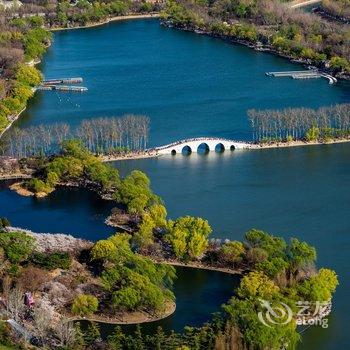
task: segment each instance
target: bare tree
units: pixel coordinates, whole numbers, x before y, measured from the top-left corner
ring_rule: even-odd
[[[67,321],[69,320],[62,318],[56,327],[55,332],[56,330],[56,335],[59,340],[60,341],[59,346],[64,347],[70,347],[74,345],[76,332],[74,326],[73,322]]]
[[[20,289],[16,288],[12,289],[8,292],[8,297],[6,305],[6,310],[9,317],[13,319],[17,322],[20,320],[20,316],[24,313],[26,307],[24,303],[24,300],[23,293]]]
[[[54,315],[54,310],[50,303],[44,300],[43,299],[39,307],[34,308],[33,315],[34,324],[35,330],[35,334],[43,340],[45,340],[46,336],[48,332],[51,328],[52,322]]]

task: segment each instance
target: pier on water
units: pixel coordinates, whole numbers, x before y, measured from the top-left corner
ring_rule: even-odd
[[[86,87],[82,86],[70,85],[71,84],[79,84],[83,82],[83,78],[79,77],[72,77],[74,78],[69,78],[49,79],[45,79],[42,83],[38,88],[38,90],[43,91],[59,91],[70,92],[68,91],[77,92],[84,92],[88,90]]]
[[[68,78],[52,79],[44,80],[42,84],[45,85],[65,84],[83,83],[83,78],[79,77],[74,77],[72,78]]]
[[[336,78],[330,75],[323,72],[321,72],[317,69],[309,69],[311,70],[293,71],[269,72],[264,73],[268,76],[275,77],[290,77],[294,79],[310,79],[325,78],[329,80],[329,84],[333,84],[337,82]]]
[[[84,92],[88,90],[86,87],[77,86],[61,85],[40,85],[38,88],[38,90],[43,91],[53,91],[51,90],[60,91],[67,91],[80,92]]]

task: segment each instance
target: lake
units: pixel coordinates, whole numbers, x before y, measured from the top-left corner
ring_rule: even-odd
[[[159,145],[178,139],[201,136],[216,136],[239,139],[251,139],[251,134],[246,118],[246,110],[250,108],[280,108],[294,106],[314,107],[350,101],[350,84],[342,82],[331,87],[326,80],[299,80],[266,78],[265,71],[301,69],[283,59],[211,38],[161,27],[155,19],[113,23],[100,27],[55,33],[55,40],[44,59],[42,67],[46,77],[82,76],[89,91],[84,94],[57,94],[53,92],[39,92],[31,101],[27,110],[16,124],[21,127],[43,123],[47,124],[62,121],[77,125],[82,118],[122,115],[126,113],[147,114],[151,120],[150,145]],[[350,186],[350,144],[339,144],[268,150],[246,150],[203,155],[195,154],[186,157],[181,155],[113,163],[123,176],[133,169],[141,169],[150,176],[153,188],[165,201],[171,218],[187,214],[202,216],[208,219],[213,228],[213,237],[240,239],[248,229],[255,227],[286,238],[295,236],[317,247],[319,265],[335,269],[339,275],[340,284],[334,299],[334,306],[328,330],[314,327],[305,331],[300,349],[343,349],[350,344],[348,325],[350,321],[349,262],[350,236]],[[60,232],[90,239],[104,238],[114,231],[103,223],[113,204],[101,200],[94,194],[83,190],[63,188],[44,199],[21,197],[12,192],[3,183],[0,193],[0,214],[10,219],[13,224],[41,232]],[[196,318],[196,312],[206,299],[190,300],[191,290],[182,290],[178,301],[183,307],[183,316],[168,320],[168,325],[180,328],[187,322],[195,326],[210,318],[210,313],[217,309],[231,287],[231,283],[221,278],[204,278],[205,272],[196,272],[204,282],[195,289],[200,296],[208,287],[217,298]]]
[[[298,106],[316,107],[350,101],[350,84],[341,82],[331,87],[326,79],[295,80],[288,78],[274,78],[265,76],[265,72],[301,69],[299,65],[292,64],[287,60],[238,45],[233,45],[220,40],[163,27],[154,19],[116,22],[104,26],[80,30],[55,32],[53,45],[49,49],[40,67],[46,78],[82,76],[89,91],[84,93],[37,92],[16,126],[25,127],[31,125],[66,122],[74,127],[84,118],[111,116],[119,116],[129,113],[148,115],[151,120],[150,145],[160,145],[188,137],[215,136],[236,139],[252,139],[246,115],[248,109],[280,108]]]

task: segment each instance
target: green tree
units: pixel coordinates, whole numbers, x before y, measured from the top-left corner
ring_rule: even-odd
[[[262,272],[253,271],[243,277],[240,283],[237,294],[242,298],[251,298],[255,299],[260,298],[264,299],[273,297],[275,295],[279,292],[279,287]]]
[[[228,316],[230,325],[238,327],[243,338],[245,344],[248,344],[251,349],[280,349],[282,343],[285,345],[287,349],[295,349],[296,345],[300,339],[300,335],[297,333],[295,321],[284,324],[279,323],[273,324],[269,327],[266,326],[259,320],[258,315],[259,312],[266,312],[265,308],[262,311],[260,303],[256,303],[256,298],[250,299],[245,299],[241,300],[237,298],[232,298],[229,302],[222,307]]]
[[[316,141],[318,140],[320,135],[320,131],[318,127],[314,126],[313,126],[306,132],[305,136],[306,140],[310,142],[311,141]]]
[[[114,307],[121,310],[126,311],[132,311],[136,309],[141,302],[142,299],[140,293],[135,288],[131,287],[125,287],[113,293],[113,299],[112,299]]]
[[[155,350],[163,350],[165,346],[166,342],[166,336],[161,326],[158,326],[157,329],[156,333],[155,333],[153,341],[154,347]]]
[[[335,271],[323,268],[319,270],[318,274],[307,279],[302,282],[298,287],[298,292],[305,300],[310,301],[316,301],[325,302],[331,300],[332,296],[336,289],[339,283]]]
[[[11,225],[10,221],[8,219],[4,217],[0,218],[0,229],[4,229]]]
[[[233,265],[241,262],[245,254],[245,249],[243,243],[238,241],[230,241],[230,242],[223,244],[220,249],[219,254],[219,259],[223,261],[224,263]]]
[[[257,263],[256,268],[258,270],[263,272],[270,278],[274,278],[281,274],[284,275],[289,266],[288,262],[279,257],[274,257],[269,260],[267,260]]]
[[[123,350],[124,348],[125,340],[126,338],[120,326],[116,326],[114,329],[113,333],[109,336],[108,337],[108,344],[110,349],[113,350]]]
[[[80,294],[74,299],[71,310],[73,314],[78,315],[84,316],[88,316],[94,313],[98,310],[98,300],[95,296],[84,294]]]
[[[253,248],[259,248],[263,249],[267,252],[270,257],[277,256],[285,257],[286,252],[285,252],[287,245],[284,239],[279,237],[276,237],[265,232],[260,230],[252,229],[246,233],[245,238],[249,246]]]
[[[74,350],[81,350],[85,349],[85,345],[84,335],[81,329],[81,326],[79,322],[75,322],[74,326],[75,330],[75,332],[74,339],[75,337],[74,344]]]
[[[153,204],[149,209],[149,214],[153,221],[156,227],[159,228],[165,227],[167,223],[166,219],[167,215],[167,211],[164,205],[160,204]]]
[[[304,267],[307,265],[313,264],[316,260],[316,249],[305,242],[302,242],[295,238],[292,238],[290,244],[288,248],[288,255],[290,262],[294,269],[298,268],[299,267]]]
[[[118,202],[126,204],[129,212],[133,214],[142,214],[145,209],[150,207],[155,204],[160,204],[160,199],[150,190],[150,180],[145,174],[138,170],[134,170],[120,183],[119,189],[115,196],[115,198]]]
[[[191,259],[196,259],[200,257],[205,251],[208,246],[208,238],[201,233],[196,231],[191,234],[191,238],[190,239],[187,243],[187,252],[188,254]]]
[[[98,240],[94,245],[91,251],[91,258],[94,260],[108,260],[112,259],[116,251],[116,248],[114,244],[109,240]]]
[[[342,57],[336,56],[335,56],[331,58],[330,63],[330,67],[337,71],[350,71],[350,64],[347,60],[347,59]]]
[[[185,258],[196,259],[202,255],[208,246],[208,237],[212,231],[211,227],[209,226],[208,221],[201,218],[187,216],[176,219],[178,220],[168,222],[168,228],[164,239],[171,244],[176,257],[181,259]]]
[[[41,73],[34,67],[29,66],[24,64],[20,64],[17,69],[16,76],[17,81],[28,86],[34,87],[35,86],[41,83],[42,77]]]
[[[156,224],[150,214],[146,213],[144,213],[142,217],[142,221],[137,232],[135,233],[133,237],[133,241],[137,246],[138,248],[143,249],[147,248],[148,247],[154,243],[154,239],[153,230],[155,229],[156,225]]]
[[[95,322],[89,322],[88,326],[85,332],[84,333],[84,340],[87,345],[91,345],[101,338],[99,327],[97,323]]]
[[[2,232],[0,235],[0,245],[4,250],[7,259],[13,264],[18,264],[28,259],[28,258],[34,247],[34,239],[28,235],[22,232]]]

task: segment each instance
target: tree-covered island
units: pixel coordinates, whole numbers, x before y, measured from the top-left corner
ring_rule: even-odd
[[[11,323],[1,322],[0,339],[3,344],[20,344],[25,347],[30,341],[40,347],[63,349],[208,349],[277,349],[284,348],[293,349],[301,339],[297,331],[298,303],[307,301],[311,306],[310,320],[320,301],[326,305],[321,318],[328,314],[330,301],[338,283],[336,272],[324,268],[316,269],[316,249],[293,237],[289,242],[256,229],[248,231],[243,242],[210,240],[211,227],[205,219],[187,216],[169,221],[164,203],[151,189],[148,177],[140,171],[134,171],[124,178],[120,178],[117,170],[105,164],[74,139],[63,143],[61,152],[48,158],[43,157],[32,160],[35,168],[31,178],[20,185],[35,194],[50,193],[59,185],[74,185],[88,188],[115,202],[118,208],[111,218],[118,221],[122,217],[127,223],[129,233],[121,231],[110,237],[93,243],[59,235],[42,235],[11,228],[6,218],[1,220],[0,240],[2,309],[3,320],[11,319]],[[182,334],[164,333],[160,328],[155,335],[143,335],[140,328],[132,335],[124,334],[119,325],[108,339],[101,340],[97,324],[93,323],[85,330],[71,320],[88,319],[117,323],[142,322],[167,316],[175,310],[172,286],[176,273],[172,264],[201,268],[208,268],[242,275],[239,287],[232,291],[232,297],[210,321],[201,327],[187,327]],[[265,312],[261,299],[269,302],[272,307],[285,303],[294,312],[290,322],[273,324],[269,328],[259,320],[259,313]],[[19,335],[14,330],[14,324],[22,330]]]

